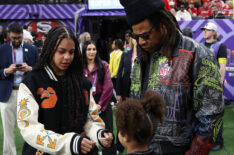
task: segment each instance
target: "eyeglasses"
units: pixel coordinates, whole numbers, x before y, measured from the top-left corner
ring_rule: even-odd
[[[149,31],[141,34],[136,34],[132,33],[132,38],[137,39],[135,40],[139,41],[139,37],[140,37],[145,40],[148,40],[151,33],[153,29],[153,26]]]
[[[11,37],[11,40],[14,41],[18,40],[22,40],[22,37]]]

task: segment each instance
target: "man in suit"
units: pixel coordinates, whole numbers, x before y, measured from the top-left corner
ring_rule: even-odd
[[[21,82],[25,73],[30,72],[38,59],[38,52],[37,48],[24,42],[23,41],[23,29],[18,23],[14,23],[9,26],[9,36],[10,42],[0,46],[0,108],[3,127],[4,135],[3,155],[16,155],[16,148],[14,140],[15,136],[14,132],[16,123],[17,113],[16,115],[17,109],[17,96],[19,85]]]

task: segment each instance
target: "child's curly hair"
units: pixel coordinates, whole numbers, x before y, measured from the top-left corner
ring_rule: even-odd
[[[165,111],[164,106],[164,102],[160,94],[156,93],[152,91],[148,90],[145,94],[144,98],[141,100],[131,99],[127,99],[117,105],[116,118],[117,127],[123,136],[127,135],[129,141],[130,140],[134,140],[140,144],[149,144],[151,140],[158,121],[159,119],[161,123],[163,121],[164,111]]]

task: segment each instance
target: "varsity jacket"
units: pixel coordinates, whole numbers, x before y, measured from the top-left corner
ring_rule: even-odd
[[[131,77],[131,97],[136,98],[142,98],[146,89],[151,89],[161,94],[165,102],[165,118],[163,124],[159,123],[153,138],[152,143],[165,144],[165,146],[172,145],[172,148],[161,148],[161,153],[173,153],[173,147],[181,148],[183,153],[188,149],[193,140],[197,135],[201,140],[209,139],[209,143],[214,143],[222,121],[222,115],[224,108],[222,84],[221,83],[219,69],[215,55],[202,45],[178,32],[176,47],[172,50],[172,58],[169,59],[161,55],[159,51],[154,52],[146,63],[143,63],[141,55],[135,61]]]
[[[69,128],[68,114],[67,95],[69,92],[65,89],[64,84],[66,82],[66,78],[62,78],[55,75],[51,69],[47,66],[41,70],[33,71],[28,74],[20,85],[18,94],[17,111],[17,120],[19,129],[22,136],[26,142],[23,149],[23,155],[30,155],[34,154],[39,153],[44,155],[44,152],[50,154],[59,154],[64,155],[75,154],[79,154],[80,150],[79,145],[83,136],[79,133]],[[84,92],[86,103],[89,106],[88,111],[86,123],[83,129],[85,135],[95,142],[98,148],[102,148],[99,139],[102,132],[105,127],[105,125],[101,118],[98,115],[98,110],[94,100],[90,92],[91,84],[87,78],[83,77]]]

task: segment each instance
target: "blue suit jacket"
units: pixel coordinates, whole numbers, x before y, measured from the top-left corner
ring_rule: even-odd
[[[13,85],[14,75],[12,74],[6,77],[4,75],[4,69],[9,67],[12,63],[13,65],[12,54],[12,47],[9,42],[0,46],[0,102],[6,102],[8,101],[12,91]],[[37,61],[39,57],[38,49],[35,47],[31,45],[24,42],[23,45],[23,62],[27,63],[29,66],[33,67]]]

